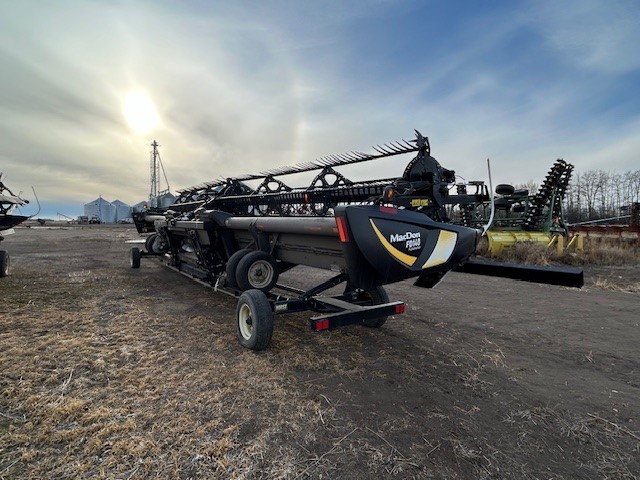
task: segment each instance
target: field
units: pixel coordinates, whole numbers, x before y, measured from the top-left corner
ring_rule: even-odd
[[[380,330],[354,326],[319,334],[309,330],[306,313],[278,317],[271,348],[258,354],[242,348],[236,339],[235,300],[206,288],[145,258],[139,270],[129,269],[127,240],[138,237],[131,226],[21,229],[1,243],[12,255],[12,274],[0,281],[0,478],[113,478],[352,479],[395,478],[634,479],[640,477],[640,274],[638,265],[585,267],[586,286],[580,290],[451,273],[433,290],[419,289],[407,281],[387,287],[390,299],[406,301],[408,313],[389,320]],[[290,283],[309,287],[325,273],[297,267],[282,277]]]

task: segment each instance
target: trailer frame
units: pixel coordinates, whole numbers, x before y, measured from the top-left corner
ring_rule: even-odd
[[[403,301],[389,301],[385,291],[381,285],[369,290],[350,287],[348,275],[343,272],[339,273],[309,289],[305,290],[279,283],[267,292],[257,289],[241,290],[224,285],[224,273],[215,277],[209,283],[191,274],[186,269],[171,265],[172,257],[167,254],[159,257],[136,247],[132,247],[130,253],[131,268],[140,268],[142,257],[156,257],[168,268],[185,276],[208,288],[237,299],[236,318],[239,342],[244,346],[253,350],[266,349],[270,342],[275,316],[310,311],[318,313],[309,319],[310,329],[314,331],[331,330],[355,324],[373,328],[380,328],[390,316],[405,313],[406,305]],[[327,290],[338,286],[346,282],[343,294],[323,295]],[[244,316],[247,305],[250,313],[248,317]]]

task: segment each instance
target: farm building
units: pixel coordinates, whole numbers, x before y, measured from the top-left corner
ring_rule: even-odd
[[[115,200],[114,202],[109,202],[100,196],[96,199],[84,205],[84,215],[90,219],[93,218],[97,218],[102,223],[114,223],[131,217],[131,207],[127,204],[119,200]]]
[[[116,211],[116,221],[119,222],[126,219],[131,217],[131,210],[132,210],[131,206],[119,200],[116,200],[110,203],[115,207]]]

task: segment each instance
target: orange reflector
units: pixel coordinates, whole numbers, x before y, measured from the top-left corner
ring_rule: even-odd
[[[341,242],[345,243],[349,241],[346,224],[344,217],[337,216],[336,218],[336,222],[338,230],[339,236]]]
[[[395,314],[399,314],[404,313],[406,309],[406,305],[405,304],[395,305]]]
[[[323,319],[325,320],[316,321],[315,324],[315,330],[318,331],[325,330],[329,328],[329,320],[327,319]]]

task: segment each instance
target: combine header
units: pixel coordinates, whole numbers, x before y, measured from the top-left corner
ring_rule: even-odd
[[[243,346],[256,350],[267,348],[271,338],[274,315],[309,310],[318,313],[311,320],[311,329],[319,331],[356,323],[371,327],[380,327],[390,315],[402,313],[405,307],[402,302],[390,302],[382,285],[416,277],[414,285],[430,288],[435,286],[448,271],[458,269],[493,275],[574,286],[582,286],[582,271],[541,273],[524,266],[513,266],[507,275],[470,260],[481,232],[478,228],[452,224],[447,214],[447,206],[456,205],[466,208],[490,200],[485,188],[476,188],[475,194],[449,193],[455,184],[455,173],[442,167],[431,154],[428,139],[416,131],[416,139],[377,146],[372,154],[357,152],[321,158],[315,162],[268,170],[261,173],[217,180],[180,191],[176,203],[166,208],[157,208],[134,214],[134,223],[140,233],[153,232],[145,239],[145,249],[131,248],[131,268],[139,268],[143,257],[158,257],[171,268],[221,292],[239,297],[236,311],[239,340]],[[334,169],[339,166],[409,153],[416,153],[399,178],[351,181]],[[278,283],[279,274],[298,265],[305,265],[335,272],[334,277],[306,291]],[[318,171],[310,185],[303,188],[292,188],[281,179],[289,174]],[[329,295],[327,291],[344,284],[343,294]],[[251,181],[259,185],[253,189],[246,183]]]
[[[28,216],[16,215],[12,212],[18,207],[29,203],[29,201],[20,197],[19,195],[15,195],[2,181],[2,173],[0,173],[0,242],[4,240],[3,231],[5,235],[13,233],[13,227],[18,225],[28,219]],[[10,262],[10,258],[8,252],[4,250],[0,250],[0,277],[4,277],[9,274]]]

